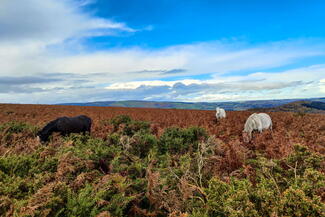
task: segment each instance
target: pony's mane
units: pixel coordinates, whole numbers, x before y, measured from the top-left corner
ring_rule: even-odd
[[[59,118],[57,119],[56,119],[52,121],[49,122],[41,131],[42,134],[48,134],[51,129],[55,126],[57,122],[60,118]]]
[[[255,115],[257,115],[257,113],[253,113],[253,115],[252,113],[246,121],[244,126],[244,130],[245,132],[249,130],[250,130],[251,126],[251,122],[252,124],[254,121],[254,125],[255,123]]]

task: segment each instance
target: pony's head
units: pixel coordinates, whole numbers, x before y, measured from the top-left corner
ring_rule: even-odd
[[[37,138],[39,142],[40,141],[42,143],[43,143],[47,142],[49,135],[46,134],[41,131],[40,130],[37,134]]]
[[[247,143],[250,141],[249,133],[245,131],[242,131],[242,134],[243,140],[246,144]]]

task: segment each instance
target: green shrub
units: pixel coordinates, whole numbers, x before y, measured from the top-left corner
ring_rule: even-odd
[[[64,139],[68,142],[72,142],[73,144],[74,145],[60,150],[61,154],[62,153],[72,152],[74,156],[84,160],[92,160],[96,162],[100,160],[101,159],[111,159],[114,157],[115,153],[120,151],[122,147],[116,146],[108,146],[106,142],[103,140],[99,138],[94,138],[88,135],[74,134],[72,134]]]
[[[137,133],[131,138],[131,142],[129,152],[141,158],[142,158],[146,157],[151,149],[157,145],[157,141],[156,137],[152,135],[141,131]]]
[[[185,130],[185,142],[192,145],[193,151],[196,151],[198,148],[198,144],[199,142],[207,139],[208,137],[208,135],[205,129],[200,127],[190,127]]]
[[[0,143],[1,143],[5,146],[12,146],[16,141],[17,135],[17,133],[19,138],[21,138],[27,136],[36,136],[36,135],[38,131],[38,127],[22,122],[12,121],[0,125]]]
[[[87,185],[77,193],[70,192],[68,197],[67,206],[67,216],[81,216],[88,217],[95,216],[104,211],[108,211],[114,216],[125,216],[129,204],[135,197],[129,194],[128,189],[130,185],[126,178],[119,175],[113,175],[104,183],[100,183],[99,188],[93,188],[95,186]]]
[[[165,154],[166,152],[175,153],[183,151],[187,145],[184,141],[183,134],[184,134],[182,129],[181,128],[174,127],[165,129],[160,138],[159,142],[158,149],[161,154]]]
[[[254,168],[255,174],[253,178],[254,184],[248,179],[232,179],[229,184],[215,177],[209,181],[209,187],[205,189],[207,200],[208,209],[200,211],[203,213],[207,213],[211,216],[321,216],[325,209],[325,205],[321,201],[320,193],[325,186],[325,175],[317,170],[321,157],[317,154],[310,152],[307,148],[297,145],[294,152],[286,158],[279,160],[269,160],[260,156],[253,160],[248,161],[249,167]]]
[[[120,125],[123,124],[127,124],[131,122],[131,118],[127,115],[119,115],[117,116],[112,119],[111,119],[110,123],[113,125],[114,129],[114,131],[117,131]]]
[[[176,127],[172,127],[166,129],[161,136],[159,142],[158,149],[161,154],[163,154],[167,152],[174,154],[179,153],[185,153],[188,151],[196,151],[198,146],[199,142],[206,139],[207,138],[207,134],[205,130],[205,129],[198,127],[192,127],[185,129],[180,128]]]
[[[123,130],[123,134],[128,136],[132,136],[139,132],[144,133],[149,133],[150,131],[150,124],[148,122],[142,121],[136,121],[132,120],[132,121],[125,125],[124,129]]]
[[[283,192],[283,195],[279,202],[278,213],[279,216],[294,216],[292,217],[299,216],[307,216],[311,217],[324,216],[325,206],[323,202],[322,204],[320,197],[313,197],[311,198],[307,196],[303,190],[298,187],[290,186],[287,190]]]
[[[33,154],[34,155],[24,155],[20,156],[16,155],[10,155],[5,157],[1,157],[0,160],[0,170],[7,174],[8,175],[13,175],[17,176],[24,177],[29,175],[31,169],[38,166],[38,162],[37,155]]]
[[[121,135],[117,133],[111,133],[113,134],[109,134],[106,139],[107,143],[107,145],[118,145],[121,137]]]
[[[0,195],[4,196],[8,196],[10,198],[20,199],[24,199],[29,195],[33,193],[33,183],[31,179],[29,178],[24,178],[17,176],[6,176],[0,183]]]
[[[113,132],[117,132],[123,135],[132,136],[138,132],[140,131],[145,132],[150,132],[150,123],[145,121],[140,121],[132,120],[129,116],[125,115],[121,115],[114,117],[110,122],[113,126]]]
[[[253,203],[250,198],[250,194],[252,190],[252,184],[247,180],[232,180],[231,183],[226,183],[218,179],[214,178],[209,181],[209,187],[205,190],[207,197],[208,212],[209,216],[259,216],[257,212]]]
[[[69,191],[68,198],[66,206],[67,206],[67,212],[69,216],[76,216],[85,217],[96,216],[99,212],[99,211],[96,205],[99,199],[100,198],[95,198],[95,196],[93,192],[93,187],[89,184],[79,191],[79,192],[75,193],[71,191]]]
[[[325,157],[315,153],[310,152],[307,147],[300,145],[295,145],[294,148],[294,152],[290,155],[288,157],[285,161],[285,163],[289,165],[291,167],[290,169],[293,173],[292,169],[296,167],[296,173],[300,175],[302,175],[306,169],[311,168],[316,169],[320,169],[321,165],[321,164],[325,159]]]
[[[38,130],[38,127],[31,125],[27,123],[14,121],[10,121],[12,122],[8,122],[2,125],[0,125],[0,131],[7,130],[5,131],[9,134],[18,133],[26,132],[31,133],[35,136]]]
[[[53,183],[48,183],[41,188],[24,203],[22,204],[16,204],[15,208],[15,212],[14,216],[67,216],[65,210],[66,205],[68,196],[68,191],[69,189],[67,185],[61,182],[51,182]]]

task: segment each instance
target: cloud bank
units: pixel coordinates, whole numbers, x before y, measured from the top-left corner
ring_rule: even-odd
[[[83,39],[102,36],[119,37],[129,34],[137,34],[138,30],[122,22],[97,17],[92,13],[86,11],[85,7],[94,1],[57,0],[27,0],[23,1],[13,0],[3,0],[0,6],[0,96],[3,102],[26,103],[54,103],[78,101],[119,100],[137,99],[145,100],[196,101],[221,101],[255,99],[318,97],[325,94],[325,65],[310,64],[308,60],[325,56],[325,42],[306,39],[275,42],[254,45],[237,41],[215,41],[178,45],[154,49],[138,47],[114,48],[97,51],[85,44]],[[296,64],[305,62],[303,66],[297,67]]]

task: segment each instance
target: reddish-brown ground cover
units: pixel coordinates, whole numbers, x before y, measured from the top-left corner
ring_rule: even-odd
[[[292,150],[292,146],[297,143],[308,146],[313,150],[325,155],[325,115],[321,114],[307,114],[284,112],[270,112],[274,127],[272,132],[266,131],[261,134],[254,133],[254,139],[248,144],[244,144],[241,135],[245,121],[252,111],[228,111],[226,119],[216,122],[214,111],[189,110],[163,109],[135,108],[94,107],[92,107],[48,105],[30,105],[0,104],[0,124],[10,121],[22,121],[42,127],[49,121],[61,116],[74,116],[84,114],[93,119],[92,135],[99,137],[104,138],[111,132],[111,126],[104,122],[118,115],[125,114],[136,120],[150,121],[152,130],[157,134],[160,135],[166,127],[177,126],[181,127],[198,126],[205,128],[210,135],[214,135],[222,143],[232,146],[240,146],[252,150],[261,150],[270,157],[278,158],[287,155]]]
[[[293,216],[293,211],[308,216],[319,216],[325,200],[324,188],[321,184],[325,168],[325,163],[319,155],[311,154],[309,150],[325,155],[325,115],[283,112],[269,112],[273,122],[273,131],[268,130],[261,133],[254,132],[251,143],[244,143],[241,134],[245,121],[253,111],[227,111],[227,118],[216,122],[215,111],[131,108],[29,105],[0,104],[0,153],[2,170],[0,184],[5,180],[5,185],[0,185],[0,217],[5,212],[6,216],[25,215],[53,216],[63,210],[64,214],[78,216],[74,212],[95,210],[102,216],[111,216],[107,209],[114,213],[124,206],[123,211],[130,216],[188,216],[195,208],[210,209],[210,214],[216,206],[227,216],[232,212],[237,214],[238,210],[246,215],[247,204],[262,216]],[[120,134],[116,143],[108,136],[113,130],[109,120],[121,114],[128,115],[133,119],[151,122],[151,131],[159,137],[167,127],[183,127],[198,126],[204,128],[211,136],[199,142],[197,150],[189,149],[187,153],[173,153],[161,154],[155,149],[143,159],[129,151],[141,144],[135,135],[130,137]],[[60,116],[75,116],[83,114],[93,118],[92,136],[72,136],[68,139],[56,136],[46,145],[39,143],[35,137],[36,127],[41,128],[48,122]],[[157,138],[149,134],[145,138],[154,138],[152,144],[161,145],[164,137]],[[265,198],[267,205],[262,208],[254,198]],[[237,203],[228,203],[227,208],[223,209],[225,201],[233,201]],[[214,193],[226,191],[225,195],[219,197]],[[12,123],[8,125],[3,123],[16,121],[30,124]],[[290,209],[292,202],[297,208]],[[25,195],[16,200],[17,195]],[[229,184],[229,189],[225,187],[225,183]],[[295,143],[303,145],[294,147]],[[282,158],[275,161],[271,158]],[[307,152],[304,146],[309,146]],[[270,183],[263,181],[271,179]]]

